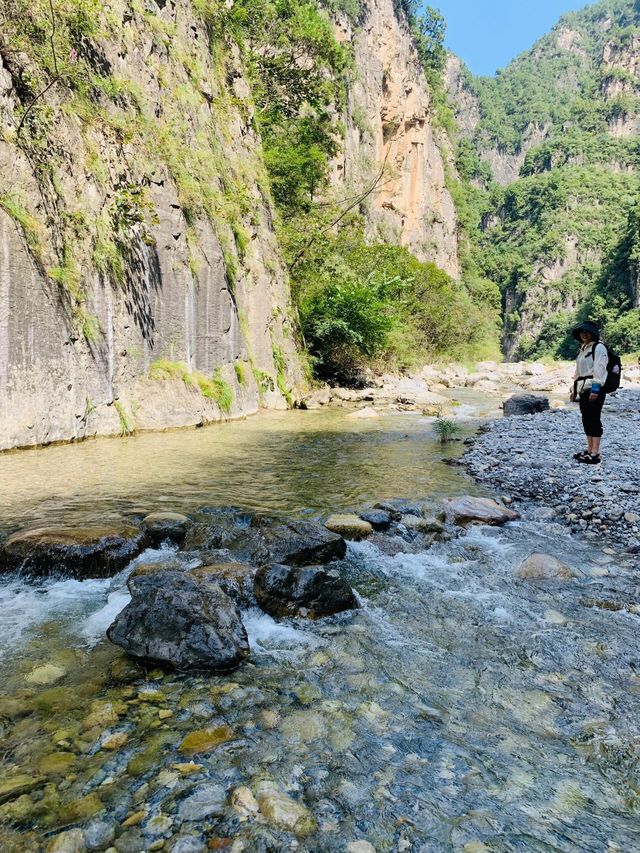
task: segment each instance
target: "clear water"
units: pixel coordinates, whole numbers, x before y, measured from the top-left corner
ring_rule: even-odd
[[[49,836],[72,825],[86,825],[91,811],[119,826],[132,813],[145,813],[138,824],[118,830],[135,851],[160,840],[191,835],[212,849],[342,851],[350,841],[367,840],[379,851],[500,851],[640,851],[638,812],[640,789],[640,647],[633,557],[603,553],[533,514],[501,530],[478,528],[422,554],[385,556],[369,543],[352,544],[341,568],[358,592],[360,610],[314,624],[295,619],[279,623],[256,610],[244,614],[253,652],[247,665],[228,677],[181,676],[131,667],[101,636],[126,599],[126,571],[112,580],[28,582],[13,576],[0,584],[0,674],[13,719],[4,723],[3,774],[50,772],[43,760],[52,753],[72,753],[73,764],[25,803],[23,816],[2,806],[1,850],[39,850]],[[0,473],[17,478],[15,501],[5,485],[0,492],[9,527],[46,520],[86,520],[163,505],[189,510],[204,505],[233,504],[272,512],[316,515],[393,496],[432,498],[475,490],[459,470],[443,464],[443,449],[435,443],[429,420],[406,416],[359,423],[340,412],[278,415],[207,430],[151,436],[0,457]],[[225,794],[242,785],[255,791],[265,779],[309,810],[314,822],[302,836],[257,818],[243,819],[228,803],[193,815],[189,798],[219,785]],[[514,578],[520,560],[534,551],[557,555],[579,571],[579,579],[566,585],[524,583]],[[189,732],[228,726],[231,740],[202,755],[185,756],[178,747]],[[104,700],[121,703],[118,720],[93,726],[88,715]],[[59,666],[59,680],[49,685],[33,685],[34,669],[44,662]],[[129,740],[117,750],[99,748],[106,735],[124,732]],[[139,556],[138,563],[176,558],[170,547]],[[194,760],[191,772],[173,766]]]

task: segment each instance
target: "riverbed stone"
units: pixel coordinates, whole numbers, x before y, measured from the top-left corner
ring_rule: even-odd
[[[72,829],[61,833],[53,838],[46,849],[48,853],[85,853],[86,847],[83,833],[81,829]]]
[[[179,751],[184,754],[191,755],[195,755],[210,752],[218,746],[233,739],[234,735],[233,731],[227,726],[218,726],[205,729],[196,730],[186,735],[179,747]]]
[[[169,540],[179,544],[184,540],[188,528],[191,522],[189,518],[183,514],[167,511],[165,512],[160,511],[151,513],[144,518],[141,524],[142,528],[146,531],[149,538],[153,544],[158,544],[165,540]]]
[[[275,826],[292,831],[297,835],[304,837],[314,831],[317,827],[315,819],[309,810],[302,804],[290,797],[271,782],[262,782],[258,785],[257,794],[257,800],[261,813],[269,823]]]
[[[178,815],[181,820],[186,821],[200,820],[213,815],[219,816],[224,813],[226,798],[226,790],[221,784],[210,783],[200,785],[185,799],[178,806]]]
[[[359,540],[367,538],[373,531],[372,525],[367,521],[354,514],[348,513],[344,513],[340,514],[336,513],[329,516],[325,523],[325,527],[329,530],[342,536],[348,540]]]
[[[444,504],[446,514],[448,519],[457,525],[465,526],[472,523],[478,523],[490,525],[500,525],[519,518],[519,514],[490,498],[469,496],[462,496],[454,498],[445,499]]]
[[[245,786],[240,786],[233,791],[231,798],[231,804],[236,811],[244,818],[255,816],[259,810],[259,805],[251,790]]]
[[[204,585],[187,573],[162,572],[128,580],[133,599],[118,616],[107,631],[108,638],[134,656],[182,669],[202,669],[225,673],[236,668],[249,656],[249,644],[237,605],[214,583]]]
[[[577,576],[576,572],[564,563],[551,555],[536,553],[524,560],[521,564],[518,570],[518,577],[522,579],[535,580],[571,580]]]
[[[28,794],[36,788],[43,784],[45,780],[42,776],[35,776],[23,773],[12,775],[0,779],[0,805],[15,799],[24,794]]]
[[[40,686],[49,686],[54,684],[61,679],[67,674],[66,669],[51,663],[47,663],[35,668],[26,676],[25,681],[30,684]]]
[[[301,567],[274,564],[261,567],[256,574],[254,588],[257,601],[261,608],[274,617],[301,616],[312,618],[319,618],[357,607],[357,603],[352,589],[336,570],[321,566],[311,566]]]
[[[112,576],[123,568],[147,546],[148,540],[145,532],[132,526],[121,525],[109,526],[105,525],[80,528],[62,527],[48,527],[18,532],[7,538],[0,547],[0,568],[9,571],[19,570],[38,575],[61,573],[77,578],[106,577]]]
[[[349,843],[346,848],[347,853],[376,853],[376,849],[373,845],[366,841],[355,841]]]
[[[113,822],[107,820],[95,819],[85,826],[84,833],[85,844],[88,851],[98,851],[105,850],[112,842],[115,837],[115,826]]]

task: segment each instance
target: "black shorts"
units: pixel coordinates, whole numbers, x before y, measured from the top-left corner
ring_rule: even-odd
[[[604,434],[601,420],[601,414],[606,395],[602,390],[598,395],[597,400],[590,402],[590,391],[586,391],[580,395],[579,402],[585,434],[590,437],[600,437]]]

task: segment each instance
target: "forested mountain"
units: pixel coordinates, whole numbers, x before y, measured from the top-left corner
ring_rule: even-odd
[[[508,355],[569,355],[565,330],[576,319],[589,315],[602,321],[611,342],[627,351],[640,349],[639,285],[638,176],[640,153],[640,4],[631,0],[608,0],[564,16],[552,31],[493,78],[474,78],[455,58],[450,60],[447,71],[448,90],[461,134],[457,148],[457,167],[466,184],[465,207],[471,226],[474,255],[483,274],[501,286],[504,311],[504,348]]]

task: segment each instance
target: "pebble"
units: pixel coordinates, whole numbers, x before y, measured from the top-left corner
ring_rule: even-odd
[[[348,853],[376,853],[376,849],[373,845],[366,841],[355,841],[349,843],[346,849]]]

